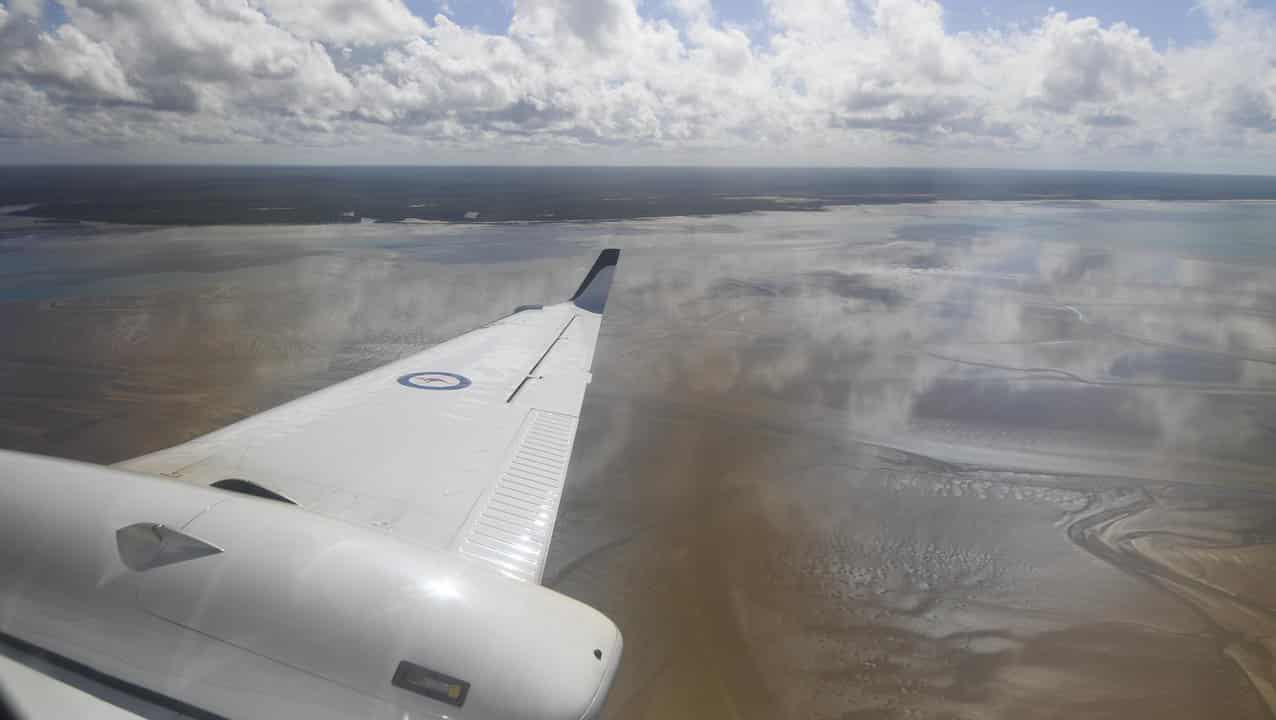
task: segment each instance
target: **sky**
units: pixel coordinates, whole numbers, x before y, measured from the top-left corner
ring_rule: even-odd
[[[1018,0],[0,0],[0,163],[67,162],[751,165],[1033,167],[1276,174],[1276,0]]]

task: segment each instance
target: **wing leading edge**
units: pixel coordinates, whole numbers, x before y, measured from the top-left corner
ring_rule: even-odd
[[[574,295],[567,302],[541,307],[524,307],[508,317],[411,356],[174,447],[121,463],[121,468],[207,485],[241,487],[247,483],[296,503],[304,509],[341,520],[376,527],[414,544],[459,552],[516,579],[539,583],[553,530],[602,317],[620,251],[603,250]]]

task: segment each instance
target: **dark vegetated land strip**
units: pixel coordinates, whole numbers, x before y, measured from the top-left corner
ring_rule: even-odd
[[[57,219],[167,225],[243,224],[300,224],[358,222],[362,218],[390,221],[412,218],[440,221],[528,221],[615,220],[668,216],[726,214],[760,211],[807,211],[842,205],[925,202],[937,200],[1276,200],[1276,177],[1044,171],[912,169],[585,168],[411,167],[40,166],[7,168],[0,176],[0,206],[33,205],[14,214]]]

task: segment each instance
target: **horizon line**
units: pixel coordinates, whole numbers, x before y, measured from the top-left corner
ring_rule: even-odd
[[[610,170],[663,170],[838,171],[858,170],[869,171],[921,171],[1086,174],[1233,177],[1276,179],[1276,173],[1213,171],[1189,171],[1043,167],[969,166],[905,165],[739,165],[719,164],[697,165],[659,164],[497,164],[475,163],[471,164],[391,163],[250,163],[228,162],[73,162],[8,163],[0,160],[0,167],[44,169],[57,168],[221,168],[270,169],[488,169],[515,170],[521,169]]]

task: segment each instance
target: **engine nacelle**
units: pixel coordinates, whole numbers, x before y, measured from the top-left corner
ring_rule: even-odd
[[[620,661],[622,641],[615,624],[592,608],[542,587],[506,578],[455,553],[416,547],[381,532],[336,521],[287,505],[76,463],[0,453],[0,545],[0,630],[113,676],[210,711],[233,716],[248,706],[258,715],[341,716],[355,709],[361,717],[574,720],[593,717],[600,710]],[[145,533],[119,530],[149,523],[164,526],[154,553],[147,553]],[[176,556],[155,558],[165,548]]]

